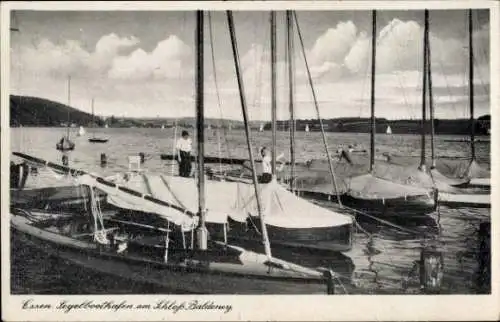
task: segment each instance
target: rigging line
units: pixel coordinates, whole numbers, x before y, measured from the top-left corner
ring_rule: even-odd
[[[177,134],[178,130],[178,115],[179,114],[175,113],[174,121],[174,125],[173,129],[174,133],[174,138],[172,146],[172,155],[176,155]],[[183,34],[185,29],[186,15],[184,11],[182,15],[183,17],[181,27],[181,33]],[[175,174],[175,166],[179,163],[173,162],[171,164],[171,175],[174,176]],[[178,80],[180,80],[182,75],[182,68],[179,68],[178,75]]]
[[[482,59],[485,61],[487,61],[489,57],[484,46],[477,46],[476,44],[475,48],[477,49],[479,47],[482,49],[480,51],[483,55]],[[483,73],[479,70],[481,69],[476,69],[477,72],[478,70],[479,77],[478,77],[480,81],[484,87],[485,91],[485,93],[487,96],[486,87],[483,83],[482,74]],[[476,23],[474,24],[477,26],[479,26],[480,22],[478,16],[479,15],[472,15],[473,19]],[[479,66],[479,61],[475,59],[475,58],[480,55],[474,55],[474,59],[477,62],[478,68]]]
[[[214,74],[214,85],[216,90],[216,94],[218,106],[222,119],[221,103],[216,74],[215,54],[214,52],[213,29],[212,21],[211,17],[211,13],[209,10],[208,15],[209,35],[211,54],[213,74]],[[221,123],[220,118],[218,123],[217,138],[217,142],[218,152],[219,158],[221,155],[221,144],[220,131],[219,131]],[[223,163],[219,162],[219,172],[222,173],[222,164]]]
[[[289,105],[289,111],[290,115],[289,122],[290,143],[291,171],[291,175],[290,188],[294,193],[296,189],[295,178],[296,175],[295,170],[295,126],[294,105],[295,93],[294,74],[293,70],[295,66],[294,61],[293,33],[292,11],[287,10],[286,14],[287,38],[287,49],[288,55],[287,59],[288,71],[288,83]]]
[[[240,64],[238,51],[235,31],[232,11],[226,11],[228,27],[230,34],[233,58],[234,59],[235,71],[238,85],[239,95],[245,127],[246,140],[250,161],[252,168],[252,178],[255,194],[258,212],[261,222],[261,227],[265,253],[270,261],[272,258],[272,254],[263,212],[259,190],[257,175],[254,162],[253,151],[251,143],[251,134],[248,123],[248,118],[244,87],[243,78],[240,72]]]
[[[482,75],[483,76],[481,69],[477,68],[474,69],[474,70],[478,77],[473,78],[475,79],[479,79],[479,81],[481,84],[485,95],[488,95],[486,88],[487,88],[487,86],[484,82],[483,79]],[[481,66],[480,65],[478,60],[477,60],[475,56],[474,55],[473,60],[474,62],[477,67]]]
[[[365,105],[363,100],[365,93],[366,84],[368,77],[369,68],[370,64],[369,65],[370,58],[370,54],[366,55],[366,60],[365,69],[363,75],[364,75],[362,85],[362,90],[361,95],[362,99],[360,103],[359,102],[359,106],[360,104],[358,114],[361,118],[362,111]]]
[[[396,73],[396,77],[398,81],[400,87],[402,91],[404,101],[406,105],[406,106],[410,107],[409,110],[411,117],[416,118],[416,115],[411,106],[408,99],[407,94],[405,90],[404,82],[402,81],[400,76],[399,73]],[[400,58],[399,54],[401,53],[399,50],[399,46],[395,46],[397,47],[396,51],[397,51],[396,55],[395,55],[398,66],[400,67],[403,65]],[[385,13],[383,11],[379,11],[379,15],[381,16]],[[381,39],[377,39],[376,44],[378,45]],[[417,88],[416,91],[418,90]]]
[[[258,79],[257,86],[258,91],[255,93],[253,103],[254,108],[258,107],[260,112],[260,118],[262,118],[262,97],[261,93],[263,81],[262,80],[263,74],[262,72],[264,64],[265,57],[263,51],[260,58],[260,62],[258,72],[258,76],[254,77],[257,81]],[[266,32],[264,43],[267,43],[268,38]],[[258,101],[258,105],[257,104]]]
[[[210,43],[211,55],[214,83],[219,111],[220,118],[219,118],[217,135],[218,139],[219,151],[219,155],[221,155],[220,140],[220,130],[222,129],[224,141],[225,141],[226,149],[229,157],[231,157],[230,148],[227,138],[227,132],[226,128],[222,123],[223,116],[222,109],[222,104],[218,84],[216,68],[215,57],[215,53],[213,37],[213,27],[211,15],[211,11],[208,11],[209,38]],[[220,163],[219,170],[222,166]]]
[[[433,55],[434,59],[438,62],[445,82],[447,91],[450,98],[454,96],[452,94],[451,92],[447,75],[445,71],[444,65],[442,59],[440,55]],[[457,116],[456,105],[454,101],[452,100],[451,102],[455,116],[456,118]]]
[[[343,206],[340,200],[340,195],[337,183],[336,178],[335,172],[333,167],[331,155],[329,150],[325,132],[319,109],[315,90],[306,55],[304,46],[303,39],[296,12],[293,12],[293,16],[295,23],[300,43],[301,50],[304,60],[308,77],[309,83],[312,93],[316,111],[316,115],[319,121],[321,130],[323,143],[325,147],[325,151],[328,159],[330,171],[332,178],[339,206]]]

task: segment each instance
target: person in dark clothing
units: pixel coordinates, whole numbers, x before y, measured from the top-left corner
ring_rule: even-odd
[[[190,177],[192,168],[191,159],[192,141],[190,137],[188,132],[184,130],[181,137],[176,144],[177,155],[177,159],[179,163],[179,175],[183,177]]]

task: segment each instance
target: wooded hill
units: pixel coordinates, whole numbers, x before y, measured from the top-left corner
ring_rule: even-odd
[[[92,115],[61,103],[56,102],[41,98],[11,95],[10,100],[10,127],[23,126],[31,126],[50,127],[67,126],[68,121],[76,126],[92,126]],[[95,116],[96,126],[103,126],[107,123],[109,127],[143,127],[147,128],[172,127],[176,124],[181,127],[194,128],[196,120],[194,117],[189,117],[176,119],[170,118],[124,118],[112,116],[105,118]],[[351,118],[339,118],[323,120],[325,132],[345,132],[370,133],[370,118]],[[390,126],[393,134],[416,134],[421,133],[421,121],[417,119],[413,120],[388,120],[384,118],[376,118],[376,133],[385,133],[388,126]],[[466,135],[470,133],[469,119],[435,119],[434,124],[436,134]],[[243,129],[243,122],[236,120],[223,120],[207,118],[205,121],[206,127]],[[296,131],[304,131],[307,125],[311,131],[320,131],[319,120],[312,119],[296,120]],[[490,115],[485,115],[477,118],[475,132],[480,135],[486,135],[490,126]],[[271,122],[253,121],[250,124],[253,129],[258,129],[262,123],[265,130],[271,130]],[[289,121],[277,121],[278,131],[289,131]],[[430,122],[426,122],[426,126],[430,131]]]

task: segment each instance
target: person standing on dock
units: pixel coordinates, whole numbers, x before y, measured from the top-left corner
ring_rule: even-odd
[[[181,138],[177,141],[176,145],[177,155],[177,160],[179,163],[179,175],[182,177],[190,177],[192,166],[191,161],[192,141],[190,137],[188,132],[184,130],[182,133]]]

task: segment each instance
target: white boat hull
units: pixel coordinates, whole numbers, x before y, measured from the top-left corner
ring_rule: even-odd
[[[450,206],[459,207],[470,207],[491,208],[491,194],[466,194],[439,192],[439,203]]]
[[[470,180],[469,185],[469,186],[484,187],[489,187],[491,186],[490,182],[490,178],[474,178]]]

